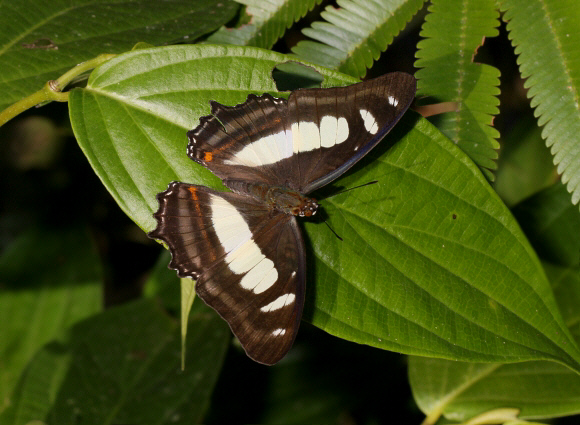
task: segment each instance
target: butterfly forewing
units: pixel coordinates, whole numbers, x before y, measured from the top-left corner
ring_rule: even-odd
[[[295,218],[281,213],[273,213],[262,204],[249,197],[227,192],[219,192],[200,186],[174,182],[167,190],[159,195],[160,209],[155,215],[159,222],[158,227],[149,235],[168,243],[172,255],[171,268],[177,269],[180,276],[189,276],[197,279],[196,291],[200,297],[226,320],[249,356],[260,363],[273,364],[283,357],[292,345],[298,329],[304,300],[305,264],[303,242]]]
[[[414,77],[404,73],[391,73],[375,79],[349,86],[326,89],[299,90],[292,92],[288,100],[288,118],[290,122],[299,121],[301,144],[300,155],[294,159],[300,163],[299,190],[303,193],[309,193],[339,177],[371,150],[390,130],[399,120],[410,105],[414,97],[416,83]]]
[[[264,183],[278,182],[281,174],[289,176],[293,174],[291,168],[293,163],[283,160],[292,157],[291,135],[285,131],[286,115],[286,99],[276,99],[269,95],[258,96],[250,95],[244,103],[231,108],[212,101],[212,114],[201,118],[199,126],[188,133],[189,143],[188,154],[191,159],[205,166],[222,179],[243,180]],[[268,166],[276,163],[276,167]]]
[[[267,94],[260,97],[251,94],[245,103],[232,107],[226,107],[213,102],[212,115],[203,118],[200,125],[189,133],[190,142],[188,152],[190,157],[208,168],[222,179],[240,180],[286,187],[307,194],[341,175],[373,148],[394,126],[408,108],[414,98],[416,83],[414,76],[403,73],[391,73],[375,79],[345,87],[297,90],[291,93],[288,100],[274,98]]]

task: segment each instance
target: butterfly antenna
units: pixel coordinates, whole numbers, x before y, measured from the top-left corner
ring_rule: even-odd
[[[326,222],[328,221],[324,221],[324,222],[327,226],[337,238],[341,241],[343,241],[343,238],[338,235],[336,231],[334,231],[334,229]]]
[[[378,180],[374,180],[360,185],[342,190],[338,192],[322,198],[319,198],[319,200],[322,200],[330,198],[349,191],[363,187],[378,183]]]

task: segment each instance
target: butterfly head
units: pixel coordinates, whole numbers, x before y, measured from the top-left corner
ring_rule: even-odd
[[[302,201],[301,204],[293,209],[292,214],[296,216],[305,217],[310,217],[316,214],[318,208],[318,204],[316,199],[312,198],[302,197]]]

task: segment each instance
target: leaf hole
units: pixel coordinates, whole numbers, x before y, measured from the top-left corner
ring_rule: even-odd
[[[290,61],[277,65],[272,71],[272,76],[279,91],[289,91],[301,88],[319,88],[324,78],[320,73],[313,68],[296,62]]]

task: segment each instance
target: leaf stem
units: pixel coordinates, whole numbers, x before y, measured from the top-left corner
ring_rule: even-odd
[[[189,278],[180,278],[181,294],[181,342],[182,346],[181,357],[181,367],[183,371],[185,368],[186,344],[186,340],[188,325],[188,320],[192,305],[195,299],[196,294],[195,291],[195,282]]]
[[[37,105],[47,102],[53,101],[64,102],[68,102],[68,93],[61,92],[73,79],[87,71],[94,68],[116,56],[115,54],[101,54],[95,58],[79,64],[67,72],[57,79],[48,81],[42,89],[18,101],[4,110],[0,112],[0,127],[19,114]]]
[[[421,424],[422,425],[432,425],[436,423],[439,419],[443,413],[441,409],[436,409],[428,414]]]

